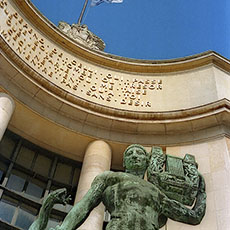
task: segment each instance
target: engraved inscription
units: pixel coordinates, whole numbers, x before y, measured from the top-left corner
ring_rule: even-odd
[[[1,29],[0,33],[2,37],[16,53],[21,58],[41,75],[55,84],[76,95],[93,101],[107,105],[111,103],[120,107],[121,106],[150,108],[152,105],[150,98],[156,93],[163,89],[163,80],[155,76],[155,78],[147,76],[137,77],[133,78],[121,73],[119,76],[111,71],[105,69],[100,72],[94,67],[89,64],[79,60],[75,57],[45,38],[28,22],[24,20],[6,0],[0,0],[0,12],[4,20],[1,21]]]

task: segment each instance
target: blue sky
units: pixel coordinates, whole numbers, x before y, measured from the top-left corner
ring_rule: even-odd
[[[108,4],[104,3],[98,6],[88,8],[82,23],[88,25],[89,29],[104,40],[106,44],[105,52],[120,56],[141,59],[151,59],[153,60],[166,59],[188,56],[209,50],[213,50],[230,59],[230,0],[123,0],[123,4]],[[32,0],[33,4],[51,21],[57,25],[59,21],[65,21],[71,24],[75,22],[76,24],[85,0]]]

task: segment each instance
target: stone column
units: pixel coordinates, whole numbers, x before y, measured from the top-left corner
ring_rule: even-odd
[[[12,98],[8,95],[0,92],[0,142],[2,138],[7,127],[14,110],[15,106],[15,104]]]
[[[101,140],[96,140],[98,141],[91,142],[87,148],[84,158],[83,165],[78,186],[75,202],[76,204],[84,196],[89,189],[94,178],[99,174],[107,170],[110,170],[111,160],[112,155],[110,146],[105,142]],[[104,213],[104,207],[102,203],[98,207],[93,210],[83,225],[80,226],[79,230],[101,230],[103,225]]]

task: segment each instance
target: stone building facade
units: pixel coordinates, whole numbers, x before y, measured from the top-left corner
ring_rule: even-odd
[[[114,56],[100,51],[92,50],[72,40],[42,16],[28,1],[16,0],[0,0],[0,140],[0,229],[27,229],[38,213],[42,198],[55,188],[66,187],[75,199],[66,207],[56,205],[52,213],[49,226],[53,226],[62,220],[73,204],[79,200],[89,188],[94,176],[106,170],[122,170],[122,153],[129,144],[138,143],[150,150],[151,146],[161,146],[166,154],[182,157],[187,153],[194,154],[199,165],[199,171],[205,176],[207,195],[207,211],[202,223],[197,226],[184,225],[169,220],[163,230],[228,230],[230,225],[230,91],[230,61],[214,52],[208,52],[185,58],[166,61],[141,61]],[[88,220],[80,229],[102,230],[103,226],[104,208],[101,204],[92,213]]]

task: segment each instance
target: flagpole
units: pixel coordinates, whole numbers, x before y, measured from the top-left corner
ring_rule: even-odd
[[[88,2],[88,0],[85,0],[85,2],[82,9],[81,13],[78,20],[78,24],[80,25],[82,21],[84,15]]]

